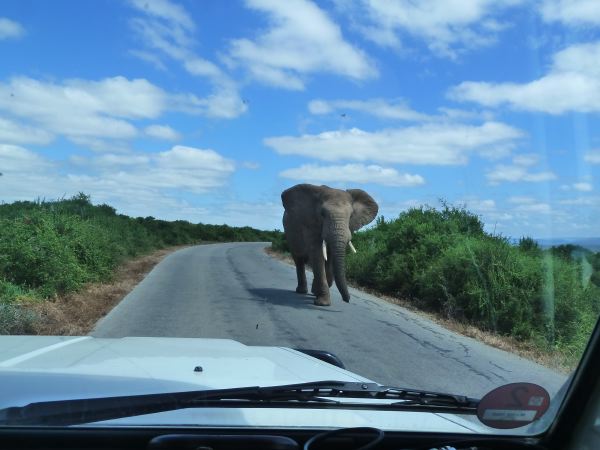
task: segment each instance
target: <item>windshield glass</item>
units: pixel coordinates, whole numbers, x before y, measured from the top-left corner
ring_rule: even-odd
[[[510,433],[537,433],[547,428],[556,409],[543,413],[577,367],[600,313],[600,117],[600,3],[579,0],[507,1],[242,1],[138,0],[45,2],[5,0],[0,7],[0,366],[0,382],[9,393],[0,400],[0,427],[9,423],[7,409],[43,402],[329,381],[375,383],[412,390],[411,394],[352,397],[348,391],[326,401],[286,394],[273,409],[264,398],[237,398],[238,407],[219,407],[232,398],[144,413],[134,399],[124,400],[131,417],[90,416],[53,418],[60,424],[294,426],[371,426],[400,430],[503,433],[501,423],[519,426]],[[531,384],[497,391],[496,397],[536,391],[513,405],[490,402],[483,423],[475,414],[479,399],[498,387],[518,382]],[[423,400],[422,390],[450,394]],[[32,424],[52,424],[36,416]]]

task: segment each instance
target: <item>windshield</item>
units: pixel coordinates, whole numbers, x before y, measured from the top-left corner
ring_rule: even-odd
[[[373,426],[387,429],[503,433],[474,416],[479,399],[500,386],[520,382],[537,391],[529,409],[555,404],[581,358],[600,313],[600,119],[600,4],[583,0],[505,1],[235,1],[141,0],[36,2],[9,0],[0,5],[0,371],[0,381],[9,393],[0,400],[0,423],[5,410],[30,403],[330,381],[376,384],[412,390],[408,397],[335,395],[328,401],[296,393],[265,408],[272,398],[236,398],[237,407],[222,407],[228,399],[172,404],[173,410],[137,412],[130,397],[131,417],[91,416],[88,421],[114,425]],[[492,402],[495,419],[518,423],[514,433],[530,433],[536,411],[498,419],[507,408]],[[535,432],[548,426],[556,409],[550,409]],[[420,390],[452,395],[426,397]],[[343,402],[373,404],[353,408]],[[326,363],[320,350],[334,355]]]

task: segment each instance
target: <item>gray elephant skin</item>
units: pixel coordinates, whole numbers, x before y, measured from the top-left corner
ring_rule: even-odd
[[[308,184],[299,184],[284,191],[281,196],[284,208],[283,223],[285,234],[296,268],[298,283],[296,292],[303,294],[307,293],[305,266],[308,262],[312,267],[314,277],[311,292],[316,296],[314,303],[320,306],[329,306],[331,302],[329,289],[332,285],[334,280],[343,300],[348,303],[350,298],[345,275],[345,260],[347,247],[356,252],[351,242],[352,233],[371,222],[378,214],[378,206],[371,196],[361,189],[353,189],[343,190]]]

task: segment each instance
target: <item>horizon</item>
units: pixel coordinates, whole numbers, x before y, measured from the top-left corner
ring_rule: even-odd
[[[584,0],[433,2],[423,10],[403,0],[388,3],[392,8],[383,15],[377,2],[245,0],[233,3],[156,0],[38,3],[5,0],[0,11],[0,58],[7,62],[0,69],[0,202],[69,197],[85,191],[95,204],[105,203],[130,216],[281,230],[281,191],[297,183],[325,184],[335,188],[363,188],[379,202],[381,216],[389,220],[415,205],[439,206],[441,197],[482,217],[486,230],[510,237],[531,236],[535,239],[597,239],[600,219],[600,196],[597,182],[600,165],[600,72],[590,61],[600,61],[600,15],[585,14]]]
[[[501,234],[495,234],[485,229],[485,223],[483,228],[488,234],[500,237],[507,238],[513,244],[517,244],[521,238],[531,238],[538,242],[542,247],[546,246],[548,248],[556,245],[567,244],[581,245],[581,241],[594,241],[598,240],[598,243],[594,243],[592,248],[587,249],[595,252],[600,250],[600,235],[596,236],[585,236],[581,237],[573,236],[556,236],[548,238],[524,235],[516,237],[514,236],[505,236]],[[265,228],[256,228],[249,225],[230,225],[226,223],[219,223],[215,224],[200,222],[192,222],[185,219],[162,219],[151,216],[127,216],[133,219],[151,217],[156,220],[164,220],[169,222],[182,221],[186,221],[193,225],[214,225],[219,226],[226,225],[234,227],[250,227],[261,231],[272,232],[283,232],[283,226],[269,229]],[[66,200],[70,200],[70,198],[51,199],[43,199],[39,198],[32,200],[18,200],[27,202],[28,201],[33,203],[56,202]],[[399,216],[390,218],[378,214],[377,219],[382,218],[387,221],[392,221],[397,219],[403,213],[413,208],[426,207],[430,205],[416,205],[400,213]],[[112,208],[112,205],[104,203],[95,203],[92,198],[84,193],[79,193],[87,196],[90,202],[94,206],[106,205]],[[378,221],[375,220],[358,231],[363,231],[375,227]],[[0,200],[0,206],[12,204]],[[124,214],[114,207],[116,214]],[[542,241],[547,241],[547,244],[542,244]]]

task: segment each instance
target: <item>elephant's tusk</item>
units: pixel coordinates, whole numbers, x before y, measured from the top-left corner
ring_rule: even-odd
[[[353,253],[357,253],[357,252],[351,241],[350,240],[348,244],[350,248]]]
[[[327,260],[327,248],[326,243],[324,240],[322,244],[322,248],[324,259],[326,262]]]

